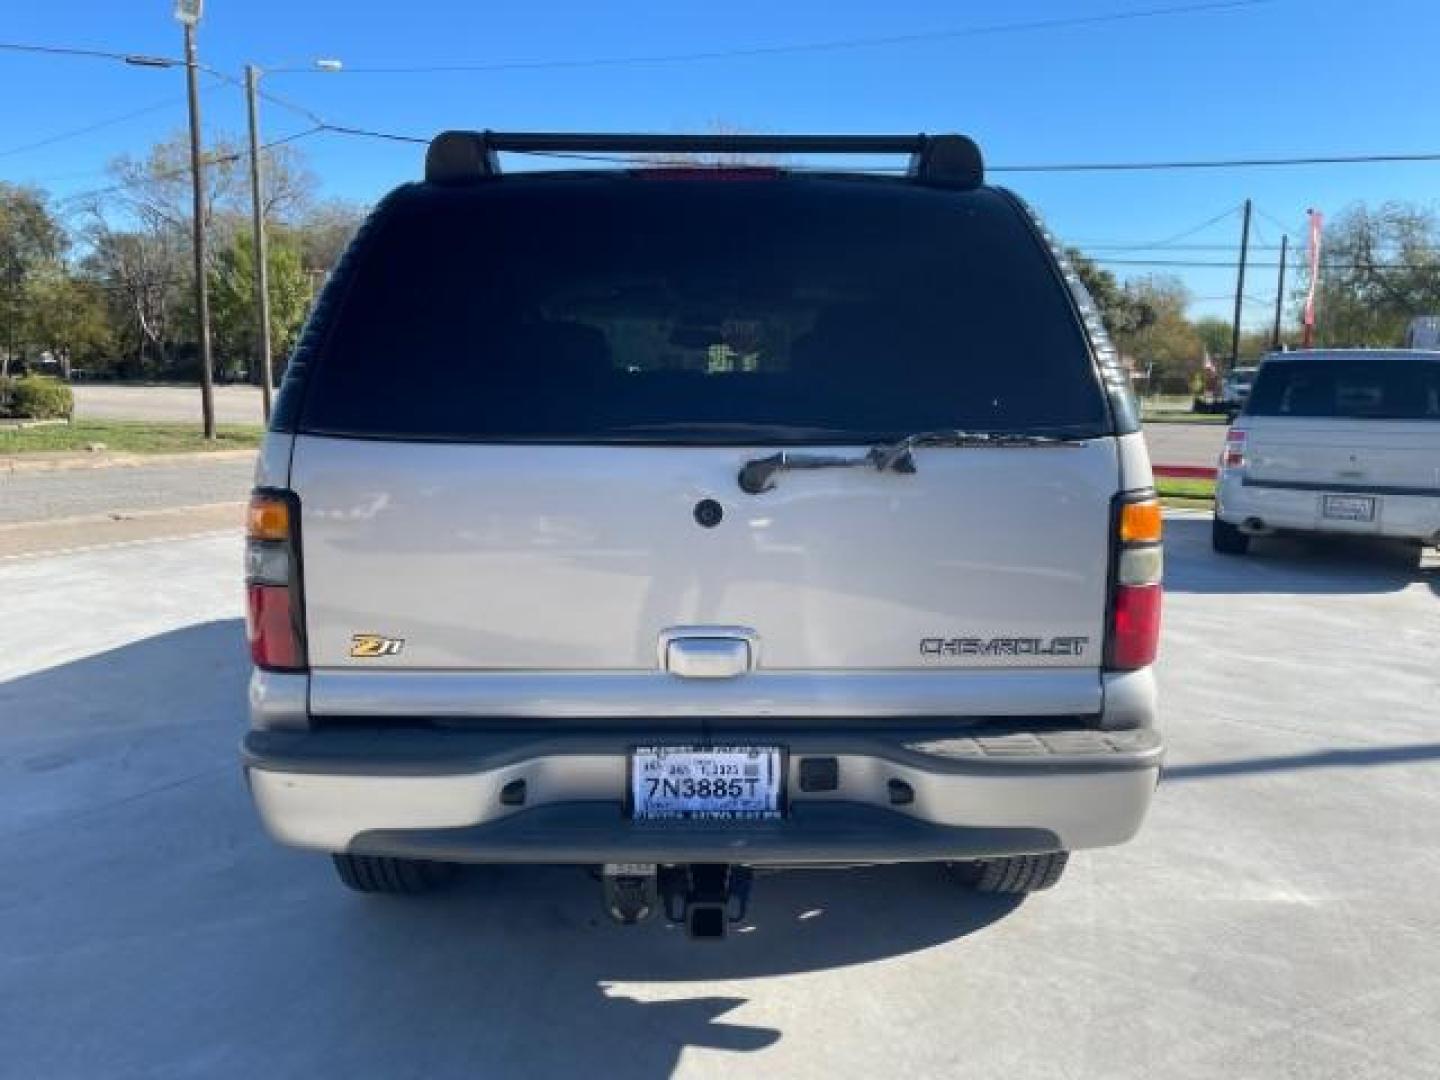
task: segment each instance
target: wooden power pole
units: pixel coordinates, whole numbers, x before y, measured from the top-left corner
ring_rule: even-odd
[[[1272,349],[1278,351],[1281,346],[1281,323],[1286,271],[1286,260],[1288,245],[1288,235],[1283,235],[1280,250],[1278,278],[1275,305],[1272,338]]]
[[[1248,198],[1244,201],[1241,243],[1234,306],[1234,319],[1232,329],[1232,346],[1228,370],[1233,371],[1238,364],[1242,309],[1252,208],[1252,201]]]

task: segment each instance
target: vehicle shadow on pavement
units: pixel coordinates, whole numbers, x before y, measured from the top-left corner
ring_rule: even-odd
[[[1440,597],[1440,566],[1433,552],[1427,552],[1425,564],[1416,567],[1412,549],[1395,542],[1343,537],[1268,537],[1253,539],[1249,553],[1242,556],[1221,555],[1210,550],[1211,520],[1207,518],[1168,518],[1165,523],[1165,542],[1169,555],[1163,584],[1167,591],[1209,594],[1322,594],[1395,592],[1423,582]]]
[[[1165,783],[1196,779],[1204,779],[1300,769],[1331,768],[1361,768],[1440,760],[1440,743],[1337,749],[1330,749],[1303,754],[1189,764],[1163,768],[1161,781]]]
[[[498,1073],[567,1076],[597,1068],[603,1075],[669,1076],[688,1048],[741,1052],[765,1049],[785,1036],[774,1024],[749,1021],[743,1013],[752,993],[744,981],[849,967],[916,952],[974,933],[1016,908],[1014,899],[968,897],[938,866],[783,872],[758,879],[750,915],[725,942],[693,942],[660,918],[637,927],[617,927],[601,912],[599,887],[583,869],[571,867],[473,868],[452,893],[415,900],[333,896],[325,902],[334,913],[329,942],[346,968],[345,985],[362,986],[379,976],[389,981],[386,1002],[394,1002],[399,984],[408,987],[413,1021],[447,1028],[447,1039],[474,1044],[477,1057]],[[832,1014],[796,1018],[807,1027],[827,1028],[844,1020]],[[357,1003],[357,1019],[381,1002]],[[856,972],[856,992],[863,995],[863,976]]]
[[[613,925],[601,910],[600,885],[577,867],[470,868],[448,892],[406,899],[349,894],[323,855],[285,850],[264,837],[244,787],[236,750],[245,726],[246,659],[240,622],[227,620],[191,626],[0,683],[0,861],[25,872],[0,875],[0,1040],[16,1075],[596,1075],[669,1076],[688,1049],[751,1052],[775,1044],[792,1026],[817,1039],[842,1024],[865,1023],[865,976],[857,970],[842,1009],[832,993],[804,1011],[748,1017],[756,980],[790,978],[904,956],[956,942],[1016,910],[1014,899],[969,895],[942,866],[905,866],[765,874],[757,878],[749,916],[724,943],[694,942],[659,919],[633,928]]]

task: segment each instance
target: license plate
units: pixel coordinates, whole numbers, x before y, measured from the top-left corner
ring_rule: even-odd
[[[783,793],[782,751],[776,747],[641,747],[632,751],[630,775],[630,803],[633,817],[640,820],[752,819],[780,818]]]
[[[1371,496],[1325,495],[1322,504],[1322,516],[1330,519],[1363,522],[1373,521],[1375,517],[1376,500]]]

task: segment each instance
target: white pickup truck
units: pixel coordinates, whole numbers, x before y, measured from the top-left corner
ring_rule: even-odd
[[[1161,517],[1133,399],[1092,304],[1050,237],[1017,197],[984,184],[978,150],[965,138],[515,135],[449,132],[432,143],[425,182],[403,186],[379,204],[330,281],[289,367],[257,472],[247,560],[253,729],[244,742],[245,771],[263,822],[279,841],[333,855],[343,882],[362,891],[417,892],[470,863],[562,863],[599,867],[607,910],[626,923],[662,908],[698,937],[719,937],[742,910],[751,868],[919,861],[953,864],[973,887],[1019,894],[1053,885],[1072,850],[1122,843],[1138,830],[1157,782],[1162,754],[1152,670],[1159,630]],[[500,173],[495,155],[502,152],[908,152],[910,177],[706,166]]]

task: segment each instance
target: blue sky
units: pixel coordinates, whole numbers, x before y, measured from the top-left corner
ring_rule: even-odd
[[[1440,150],[1432,45],[1440,34],[1440,4],[1430,0],[1282,0],[1231,10],[813,52],[686,62],[429,74],[365,74],[362,67],[633,57],[933,32],[1177,6],[1186,0],[1020,0],[979,3],[734,0],[705,4],[533,0],[523,5],[444,0],[405,4],[354,0],[208,0],[199,38],[202,62],[236,73],[246,61],[278,66],[337,56],[350,70],[337,74],[276,72],[265,85],[338,123],[426,136],[446,127],[680,131],[721,125],[752,131],[963,131],[977,138],[991,163],[1010,163]],[[1174,173],[1006,176],[1003,180],[1040,208],[1060,235],[1083,246],[1150,242],[1183,232],[1253,197],[1260,244],[1276,244],[1284,222],[1297,240],[1308,205],[1333,212],[1352,202],[1402,199],[1435,205],[1440,194],[1440,163]],[[38,183],[60,196],[105,184],[105,162],[177,130],[184,122],[183,73],[96,61],[0,53],[0,72],[9,100],[0,134],[0,179]],[[17,0],[8,7],[0,39],[176,55],[181,37],[168,0]],[[421,148],[322,133],[302,142],[329,195],[368,201],[421,171]],[[1199,314],[1229,314],[1233,269],[1182,269]],[[240,134],[245,119],[239,91],[221,82],[204,88],[206,129]],[[1276,272],[1256,266],[1247,285],[1246,325],[1265,325]],[[1101,252],[1111,258],[1231,260],[1233,251],[1176,249]],[[272,139],[310,126],[304,118],[267,104],[264,135]],[[24,145],[153,105],[157,110],[34,150]],[[1226,245],[1239,235],[1237,213],[1181,242]],[[1115,265],[1121,277],[1149,270]]]

